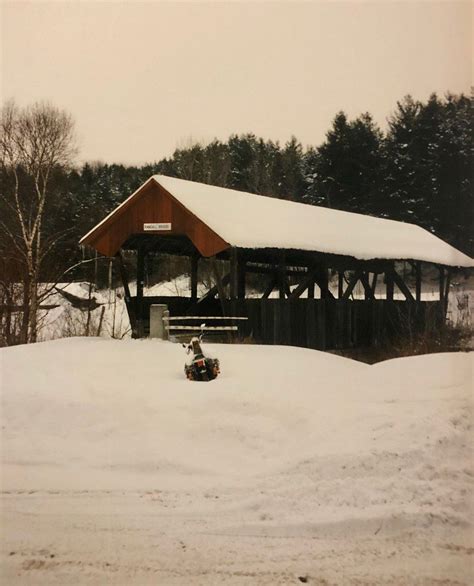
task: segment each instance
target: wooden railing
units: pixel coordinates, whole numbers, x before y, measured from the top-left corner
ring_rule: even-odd
[[[238,337],[239,331],[239,325],[232,322],[242,322],[248,320],[248,317],[238,316],[183,316],[169,316],[169,312],[165,312],[163,319],[165,332],[167,331],[170,339],[186,336],[193,332],[210,332],[214,335],[219,334],[225,334],[229,337],[233,334]],[[231,322],[231,325],[208,325],[210,322]],[[195,325],[182,324],[183,320],[185,322],[199,322]]]

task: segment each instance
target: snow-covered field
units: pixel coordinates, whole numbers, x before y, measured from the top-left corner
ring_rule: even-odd
[[[161,341],[72,338],[1,350],[2,424],[2,584],[69,585],[278,584],[349,585],[465,585],[473,583],[473,532],[472,354],[441,354],[392,360],[372,366],[312,350],[256,345],[213,345],[208,348],[221,359],[222,375],[211,383],[189,383],[182,372],[185,356],[180,346]]]

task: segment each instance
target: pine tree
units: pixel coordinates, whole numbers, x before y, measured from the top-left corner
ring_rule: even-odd
[[[442,112],[442,107],[436,95],[432,95],[426,106],[408,96],[397,104],[397,109],[389,120],[389,129],[385,146],[385,178],[384,189],[385,199],[380,204],[386,216],[405,221],[416,221],[424,216],[425,225],[433,231],[434,227],[431,223],[426,224],[427,214],[423,212],[436,200],[437,188],[438,134]]]
[[[286,144],[281,154],[283,175],[282,188],[283,194],[293,201],[302,201],[305,189],[305,184],[303,164],[303,149],[301,143],[293,136]]]
[[[307,187],[304,198],[308,202],[344,210],[372,213],[381,179],[382,157],[382,134],[368,113],[360,116],[355,121],[349,122],[344,112],[339,112],[334,119],[332,128],[327,134],[326,141],[315,151],[309,151],[305,159],[305,178]]]
[[[443,238],[447,239],[460,249],[466,251],[469,255],[474,255],[474,190],[473,179],[474,159],[472,101],[464,95],[456,96],[448,94],[443,107],[443,113],[439,130],[437,193],[437,201],[432,204],[433,210],[436,215],[436,230]]]
[[[383,199],[379,201],[378,209],[381,215],[395,219],[413,222],[422,226],[454,244],[461,250],[473,250],[472,233],[473,203],[472,168],[473,157],[472,134],[473,129],[471,101],[463,95],[457,96],[448,95],[443,102],[434,93],[425,104],[413,100],[409,95],[397,104],[397,108],[389,121],[389,131],[385,143]]]

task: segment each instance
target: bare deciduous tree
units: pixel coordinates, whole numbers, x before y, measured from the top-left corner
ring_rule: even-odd
[[[47,103],[38,103],[22,109],[12,101],[4,106],[1,113],[0,128],[0,160],[2,175],[2,189],[0,196],[4,213],[0,219],[0,226],[2,233],[3,248],[7,248],[16,260],[17,274],[22,273],[23,315],[21,342],[35,342],[37,337],[38,287],[42,267],[58,240],[57,236],[45,235],[43,229],[48,199],[51,195],[51,182],[54,171],[69,166],[75,153],[74,124],[69,114]]]

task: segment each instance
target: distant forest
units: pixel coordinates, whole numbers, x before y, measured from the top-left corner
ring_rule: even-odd
[[[119,164],[88,163],[79,168],[66,169],[58,167],[46,204],[44,230],[52,234],[64,232],[63,244],[56,249],[57,261],[65,266],[79,258],[78,240],[150,176],[157,173],[300,202],[419,224],[471,256],[474,252],[473,174],[473,127],[471,99],[465,95],[447,95],[443,98],[434,95],[425,103],[406,97],[398,103],[388,120],[387,132],[382,132],[368,112],[351,121],[344,112],[337,113],[323,143],[305,148],[295,137],[283,145],[251,134],[233,135],[225,142],[215,140],[207,144],[193,144],[176,150],[171,157],[141,166],[127,166]]]

